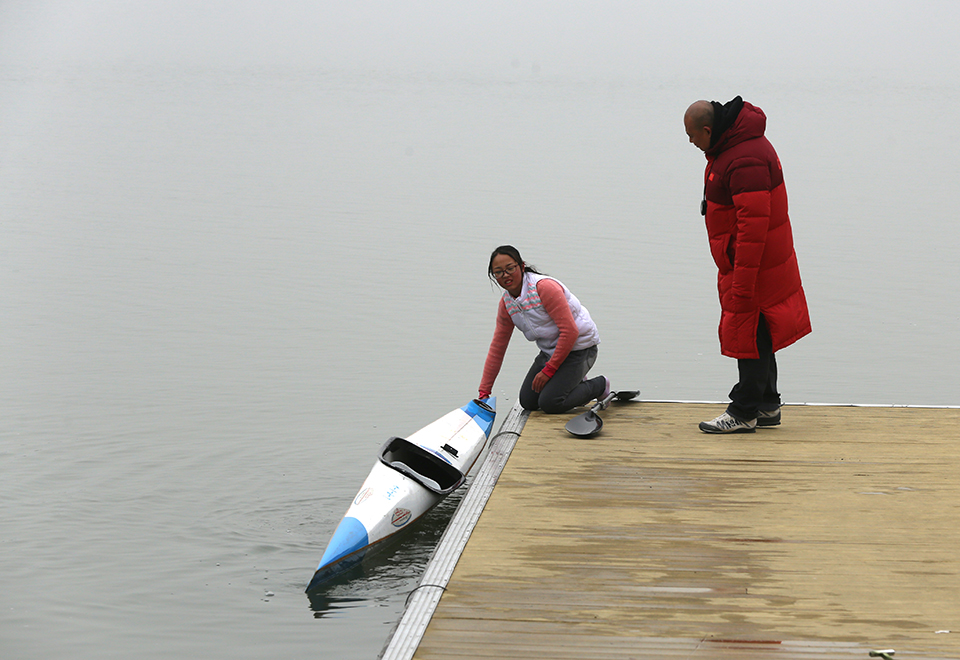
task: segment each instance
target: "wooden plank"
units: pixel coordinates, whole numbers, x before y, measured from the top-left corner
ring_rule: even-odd
[[[785,406],[782,426],[731,436],[702,435],[695,424],[720,413],[722,405],[645,403],[615,405],[603,413],[603,433],[589,440],[573,438],[562,429],[569,416],[531,415],[441,599],[414,657],[422,660],[468,657],[524,658],[731,657],[866,657],[869,649],[898,648],[897,658],[960,658],[960,409]]]

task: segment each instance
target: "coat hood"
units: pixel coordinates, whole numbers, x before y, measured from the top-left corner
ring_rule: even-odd
[[[746,140],[762,137],[765,133],[766,117],[761,109],[743,100],[739,95],[727,103],[722,105],[717,102],[712,102],[714,109],[714,124],[711,140],[711,146],[706,152],[706,156],[712,156]]]

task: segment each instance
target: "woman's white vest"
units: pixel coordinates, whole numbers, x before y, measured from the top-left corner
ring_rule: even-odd
[[[550,317],[542,303],[536,288],[537,283],[543,279],[550,279],[557,282],[562,288],[579,332],[578,338],[571,350],[581,350],[599,344],[599,333],[587,310],[562,282],[552,278],[528,272],[524,274],[523,286],[519,297],[515,298],[504,290],[503,301],[515,326],[520,329],[528,340],[536,342],[539,349],[548,355],[552,356],[560,335],[559,328]]]

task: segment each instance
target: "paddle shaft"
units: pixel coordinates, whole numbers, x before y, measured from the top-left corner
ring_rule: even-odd
[[[602,400],[597,402],[590,410],[595,413],[600,411],[606,409],[612,401],[617,395],[615,392],[611,392],[609,395]]]

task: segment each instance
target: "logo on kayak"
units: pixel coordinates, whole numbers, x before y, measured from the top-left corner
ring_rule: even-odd
[[[391,522],[393,526],[400,527],[406,524],[410,521],[412,514],[410,510],[400,508],[396,508],[393,513]]]
[[[354,501],[354,505],[359,505],[369,498],[373,493],[372,488],[366,488],[358,494]]]

